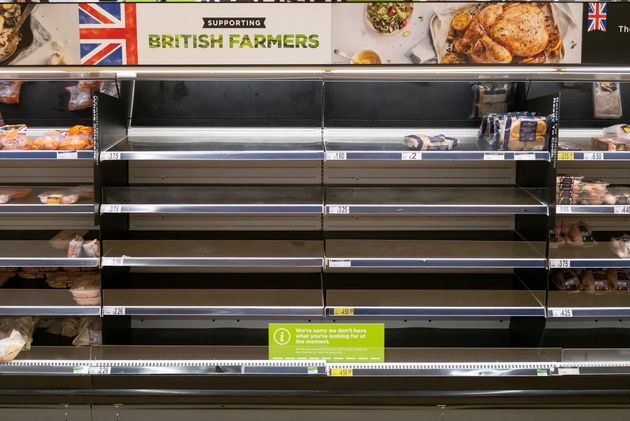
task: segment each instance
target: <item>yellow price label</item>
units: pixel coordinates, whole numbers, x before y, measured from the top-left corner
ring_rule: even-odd
[[[334,308],[333,313],[334,316],[354,316],[354,308],[349,308],[343,307],[345,308]]]
[[[558,160],[574,160],[575,156],[574,152],[558,152]]]
[[[331,368],[330,373],[331,376],[340,377],[348,377],[353,376],[353,370],[350,368]]]

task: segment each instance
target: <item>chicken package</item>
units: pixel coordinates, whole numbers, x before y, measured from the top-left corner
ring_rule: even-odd
[[[621,290],[626,291],[630,290],[630,276],[627,270],[621,269],[608,269],[607,274],[609,285],[615,290]]]
[[[101,286],[98,280],[87,278],[83,278],[74,282],[70,291],[76,303],[80,305],[101,305]]]
[[[608,205],[630,205],[630,187],[613,187],[608,189],[607,193],[604,197],[604,203]]]
[[[560,226],[555,228],[553,235],[559,244],[566,244],[576,246],[583,246],[588,243],[595,244],[591,229],[589,225],[582,221],[568,225],[563,220]]]
[[[9,104],[18,104],[20,100],[20,91],[23,81],[13,80],[15,81],[0,81],[0,103]]]
[[[70,95],[67,107],[69,111],[74,111],[86,109],[91,108],[93,104],[92,89],[91,84],[84,82],[80,82],[76,85],[71,86],[64,88]]]
[[[604,128],[603,133],[604,136],[614,137],[618,139],[622,139],[630,141],[630,124],[618,124]]]
[[[600,205],[604,204],[604,199],[607,193],[607,189],[608,183],[598,180],[582,180],[579,199],[577,203],[584,205]]]
[[[46,191],[38,195],[38,196],[42,204],[60,204],[64,205],[76,203],[80,198],[80,194],[74,189],[59,189],[61,190],[50,191]]]
[[[611,250],[620,258],[626,258],[630,257],[629,248],[630,250],[630,235],[625,234],[621,237],[613,237],[610,244]]]
[[[504,130],[499,142],[499,148],[505,150],[513,151],[534,150],[544,150],[548,142],[550,131],[550,117],[534,116],[518,116],[508,115],[505,120]]]
[[[64,132],[61,130],[50,130],[45,135],[38,137],[30,143],[32,149],[37,150],[55,150],[59,149],[59,147],[65,136]]]
[[[610,287],[607,275],[605,271],[601,270],[586,270],[582,276],[581,283],[581,290],[585,291],[596,292],[600,292],[609,291]]]
[[[82,237],[78,236],[74,236],[76,237],[70,241],[68,248],[68,258],[90,257],[88,258],[96,257],[100,257],[100,246],[98,240],[85,241]]]
[[[26,150],[28,145],[27,132],[27,126],[22,124],[18,125],[5,125],[0,127],[0,149],[11,150]]]
[[[561,270],[556,273],[553,279],[554,284],[558,290],[565,291],[575,291],[580,289],[580,280],[578,276],[574,271],[570,270]]]
[[[446,151],[453,150],[459,143],[458,139],[450,137],[444,135],[430,136],[422,134],[410,135],[404,137],[403,144],[409,149],[421,151]]]
[[[0,318],[0,362],[7,362],[13,359],[23,350],[29,350],[33,339],[33,334],[38,322],[38,318],[25,316],[26,317],[6,317]]]
[[[102,345],[102,322],[100,317],[84,317],[80,319],[79,331],[73,342],[73,346],[79,346]]]
[[[622,105],[620,89],[621,89],[621,85],[616,82],[593,82],[593,95],[594,117],[600,119],[617,119],[622,117]]]
[[[16,330],[11,330],[9,334],[4,333],[0,329],[0,363],[6,363],[11,361],[16,358],[25,346],[26,342],[22,335]]]
[[[87,231],[83,231],[79,232],[63,230],[58,233],[50,240],[48,242],[52,247],[58,250],[62,250],[67,248],[70,241],[77,237],[82,237],[87,234]]]
[[[630,150],[630,140],[623,138],[619,138],[611,136],[601,136],[597,137],[593,137],[591,141],[592,148],[595,150],[610,151],[612,152],[617,151],[623,151]]]

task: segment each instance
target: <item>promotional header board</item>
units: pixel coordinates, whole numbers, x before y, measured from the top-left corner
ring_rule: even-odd
[[[17,41],[0,46],[0,62],[4,65],[246,65],[309,65],[386,64],[406,65],[501,64],[517,65],[592,64],[624,65],[630,63],[630,3],[533,3],[371,2],[367,3],[243,3],[221,4],[195,3],[171,4],[93,3],[36,5],[21,29],[15,26],[22,12],[29,12],[24,5],[16,4],[2,10],[4,36]]]

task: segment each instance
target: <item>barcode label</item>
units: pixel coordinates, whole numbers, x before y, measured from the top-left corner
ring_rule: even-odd
[[[325,159],[328,160],[346,160],[347,158],[347,153],[345,152],[327,152],[325,155]]]
[[[401,159],[404,160],[422,160],[422,153],[420,152],[403,152],[401,155]]]
[[[340,206],[336,205],[338,206],[329,206],[328,208],[329,214],[349,214],[350,210],[349,206]]]
[[[550,268],[557,268],[561,269],[570,268],[572,262],[568,259],[551,259],[550,258],[549,263]]]

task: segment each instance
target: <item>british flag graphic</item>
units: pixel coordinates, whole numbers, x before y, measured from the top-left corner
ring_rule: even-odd
[[[114,65],[137,64],[138,57],[137,46],[136,11],[136,4],[91,4],[85,3],[79,5],[80,47],[81,65]]]
[[[607,11],[607,7],[606,3],[598,3],[592,2],[588,4],[588,27],[587,32],[596,31],[601,31],[606,32]]]

